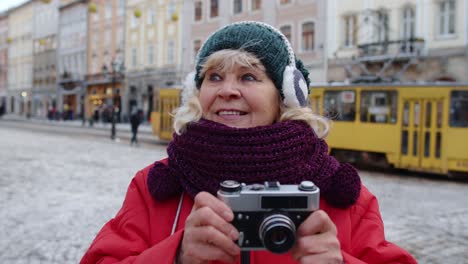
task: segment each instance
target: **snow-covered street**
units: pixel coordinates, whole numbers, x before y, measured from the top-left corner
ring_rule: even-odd
[[[122,202],[127,187],[136,171],[165,155],[165,148],[133,148],[126,144],[115,143],[106,138],[85,138],[57,135],[0,127],[0,214],[0,263],[77,263],[97,232],[104,223],[115,214]]]
[[[113,142],[106,137],[78,136],[71,134],[40,132],[5,125],[0,123],[0,263],[17,264],[28,263],[78,263],[81,257],[102,225],[114,215],[120,207],[130,180],[138,170],[165,156],[165,145],[147,144],[137,148],[131,146],[126,142]],[[361,175],[364,183],[379,199],[388,239],[407,249],[422,263],[468,263],[468,183],[411,176],[402,176],[362,171]]]

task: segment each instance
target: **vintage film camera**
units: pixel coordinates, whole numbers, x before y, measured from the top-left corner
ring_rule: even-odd
[[[234,219],[231,223],[239,230],[239,238],[237,242],[243,251],[256,250],[262,250],[266,249],[274,253],[281,254],[286,252],[293,247],[296,240],[296,231],[299,226],[311,213],[319,208],[319,188],[310,181],[304,181],[297,185],[282,185],[278,182],[266,182],[263,184],[254,184],[248,185],[231,180],[226,180],[221,183],[217,194],[220,199],[230,206],[234,213]]]

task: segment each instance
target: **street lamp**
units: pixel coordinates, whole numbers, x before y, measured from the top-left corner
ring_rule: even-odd
[[[115,114],[115,86],[116,82],[121,80],[124,78],[124,74],[125,68],[123,64],[124,63],[119,60],[115,59],[111,62],[111,69],[110,73],[106,65],[102,65],[102,70],[103,74],[106,79],[109,78],[111,79],[112,87],[111,106],[112,104],[111,121],[111,139],[114,140],[116,139],[116,130],[115,125],[116,121]]]

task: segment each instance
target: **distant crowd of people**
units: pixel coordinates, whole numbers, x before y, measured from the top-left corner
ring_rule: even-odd
[[[56,107],[52,107],[48,110],[47,117],[50,120],[74,120],[75,118],[75,114],[73,110],[69,109],[65,110],[65,108],[63,112],[58,111]]]
[[[101,106],[97,108],[94,110],[92,118],[94,122],[98,122],[100,121],[104,123],[112,122],[112,106],[106,105],[101,105]],[[115,109],[116,117],[116,122],[121,122],[119,112],[119,108]]]

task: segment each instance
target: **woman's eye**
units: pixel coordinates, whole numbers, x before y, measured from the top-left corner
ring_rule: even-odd
[[[249,73],[250,74],[245,74],[242,76],[242,80],[247,81],[257,81],[257,78],[253,75]]]
[[[211,73],[209,76],[209,80],[212,81],[220,81],[222,79],[220,75],[216,73]]]

